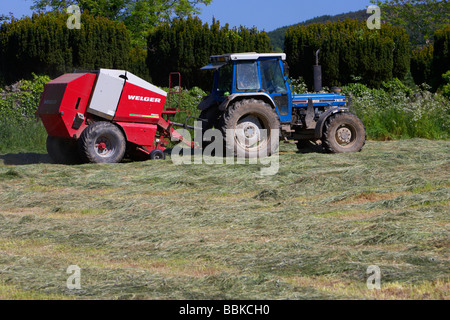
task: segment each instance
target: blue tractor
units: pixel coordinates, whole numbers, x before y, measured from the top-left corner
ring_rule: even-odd
[[[256,157],[260,154],[270,155],[278,148],[280,139],[297,143],[299,150],[314,142],[319,142],[326,151],[334,153],[359,152],[364,146],[366,137],[365,128],[361,120],[349,111],[345,96],[339,94],[337,89],[335,93],[315,94],[295,94],[288,76],[288,67],[285,53],[238,53],[210,57],[210,64],[201,69],[206,70],[214,70],[214,83],[212,93],[201,102],[198,107],[201,111],[200,117],[203,121],[203,131],[214,128],[221,130],[223,135],[225,148],[236,155],[243,154],[247,157]],[[279,135],[274,138],[273,132]],[[233,137],[226,137],[232,133]]]

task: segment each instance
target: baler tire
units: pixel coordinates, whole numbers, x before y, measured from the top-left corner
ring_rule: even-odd
[[[322,139],[322,144],[326,151],[332,153],[345,153],[360,152],[365,144],[366,138],[366,131],[363,123],[355,114],[345,112],[347,113],[339,113],[328,118],[325,124]]]
[[[149,156],[151,160],[165,160],[165,154],[163,150],[159,149],[155,149],[151,151]]]
[[[50,157],[55,164],[63,164],[68,165],[77,164],[81,163],[81,159],[78,150],[76,140],[68,138],[57,137],[53,136],[48,136],[46,141],[46,145],[47,151]]]
[[[109,122],[102,121],[96,122],[88,126],[82,133],[78,141],[78,146],[82,157],[84,161],[92,163],[117,163],[123,160],[126,149],[126,140],[121,130],[115,125]]]
[[[268,104],[262,101],[254,99],[245,99],[235,103],[227,109],[223,116],[221,129],[223,134],[225,151],[235,156],[249,158],[257,158],[271,155],[278,150],[279,142],[279,136],[280,122],[278,116],[272,107]],[[260,134],[261,130],[265,130],[264,136],[265,140],[257,139],[255,148],[253,144],[247,147],[246,143],[255,140],[255,135],[253,131],[256,131],[256,135]],[[243,135],[239,138],[239,132],[235,131],[240,125],[243,130]],[[228,137],[231,133],[235,136]],[[244,144],[242,144],[242,138],[244,138]],[[274,131],[276,134],[274,138]]]

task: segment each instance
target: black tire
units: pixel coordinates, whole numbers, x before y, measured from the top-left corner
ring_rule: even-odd
[[[339,113],[332,116],[326,121],[322,139],[322,143],[326,151],[333,153],[343,153],[360,152],[365,144],[366,136],[365,128],[361,120],[356,115],[349,113]]]
[[[87,127],[80,136],[78,143],[81,156],[86,162],[97,163],[117,163],[123,160],[126,149],[126,140],[121,130],[115,125],[109,122],[95,122]]]
[[[253,158],[268,156],[277,151],[279,144],[279,133],[280,123],[277,115],[273,108],[265,102],[253,99],[248,99],[237,102],[229,107],[223,116],[223,121],[221,129],[224,139],[225,150],[238,157]]]
[[[155,149],[150,152],[150,159],[153,160],[165,160],[165,152],[160,149]]]
[[[46,141],[46,145],[47,151],[50,157],[54,163],[59,164],[66,164],[68,165],[73,164],[77,164],[81,163],[81,159],[78,150],[76,140],[68,138],[56,137],[52,136],[48,136]]]

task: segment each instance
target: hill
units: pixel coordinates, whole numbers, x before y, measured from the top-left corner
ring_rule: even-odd
[[[328,15],[319,16],[294,25],[281,27],[270,32],[268,32],[268,36],[270,37],[272,45],[275,51],[284,51],[284,43],[285,33],[289,27],[293,26],[302,25],[308,25],[314,23],[324,23],[329,21],[333,22],[336,21],[340,21],[344,20],[348,18],[351,19],[355,19],[361,21],[365,20],[370,16],[366,12],[366,10],[359,10],[359,11],[344,13],[332,16]]]

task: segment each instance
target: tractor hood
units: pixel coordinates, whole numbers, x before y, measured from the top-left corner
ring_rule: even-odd
[[[344,106],[346,102],[346,96],[333,93],[324,93],[322,94],[297,94],[293,95],[293,104],[299,107],[303,106],[307,106],[309,98],[311,99],[315,106]]]

